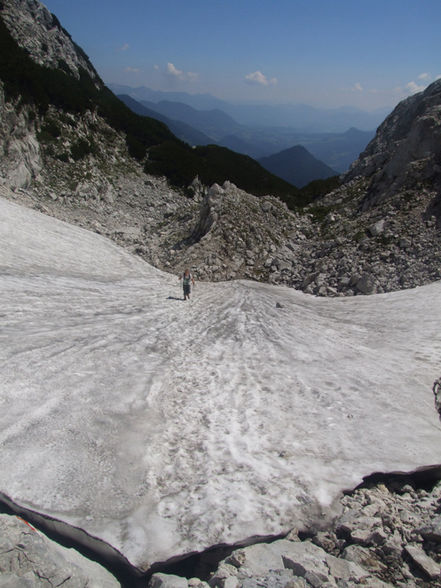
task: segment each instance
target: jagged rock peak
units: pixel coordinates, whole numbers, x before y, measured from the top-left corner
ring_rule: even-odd
[[[362,208],[366,209],[405,189],[411,189],[428,183],[438,191],[441,187],[441,79],[431,84],[426,90],[402,101],[397,106],[379,127],[375,137],[360,156],[353,164],[345,177],[346,182],[361,176],[371,180]]]
[[[73,42],[71,36],[61,25],[56,16],[51,13],[39,0],[0,0],[0,15],[16,42],[28,51],[33,60],[39,64],[55,69],[61,69],[79,78],[81,69],[85,69],[97,85],[101,86],[102,82],[84,51]]]

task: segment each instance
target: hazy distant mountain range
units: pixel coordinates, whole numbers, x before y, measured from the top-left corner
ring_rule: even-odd
[[[119,99],[125,103],[132,111],[143,116],[153,117],[164,122],[175,135],[182,140],[192,145],[206,145],[219,142],[226,146],[222,141],[222,134],[227,131],[240,133],[244,128],[221,110],[200,111],[182,103],[164,101],[157,103],[144,101],[138,102],[127,95],[118,95]],[[301,145],[297,145],[258,160],[264,168],[299,188],[305,186],[312,181],[338,175],[338,172],[316,158]],[[241,145],[229,147],[240,153],[255,152],[253,140],[248,144],[244,141]],[[209,133],[211,137],[204,133]],[[234,137],[233,133],[230,137]]]
[[[174,134],[180,139],[192,145],[206,145],[212,143],[212,139],[207,135],[193,127],[179,120],[175,120],[171,119],[157,111],[148,108],[139,102],[127,95],[119,95],[119,99],[123,102],[134,112],[142,116],[147,116],[164,122],[172,132]]]
[[[233,106],[209,95],[193,95],[182,93],[172,93],[158,92],[144,88],[130,88],[126,86],[113,86],[114,91],[123,88],[128,92],[119,96],[131,109],[140,114],[157,118],[163,122],[181,139],[191,144],[202,145],[212,143],[227,147],[232,150],[258,159],[272,155],[299,145],[303,146],[315,157],[338,173],[345,172],[374,136],[374,130],[366,131],[347,127],[344,132],[309,132],[288,126],[266,126],[262,123],[254,126],[240,123],[224,110],[219,108],[219,104],[228,109]],[[199,109],[189,103],[207,106]],[[141,99],[142,95],[148,95],[152,100]],[[326,112],[313,109],[319,113]]]
[[[171,119],[183,121],[187,124],[200,130],[209,136],[216,142],[220,141],[226,134],[239,132],[243,126],[238,123],[230,116],[220,109],[202,110],[198,110],[184,103],[168,101],[162,101],[157,103],[141,100],[142,105]]]
[[[298,145],[305,147],[312,155],[340,173],[345,172],[353,161],[355,161],[376,133],[372,131],[362,131],[353,127],[342,133],[308,133],[296,131],[295,129],[278,127],[271,128],[243,127],[234,133],[224,137],[219,144],[238,152],[247,154],[257,159],[271,155]]]
[[[138,101],[146,101],[156,103],[164,101],[183,103],[197,110],[210,110],[217,109],[221,110],[242,125],[278,127],[291,127],[299,131],[310,133],[341,133],[352,127],[368,131],[375,130],[389,112],[389,109],[380,109],[370,112],[365,111],[351,107],[343,107],[332,109],[322,109],[302,104],[281,104],[277,105],[257,104],[234,104],[207,94],[190,94],[183,92],[168,92],[156,91],[144,86],[135,88],[123,85],[113,84],[107,86],[116,94],[126,94]]]

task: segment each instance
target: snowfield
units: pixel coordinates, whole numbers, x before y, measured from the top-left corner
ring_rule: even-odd
[[[197,283],[192,301],[184,303],[178,278],[158,271],[101,237],[0,199],[0,490],[20,504],[82,528],[116,547],[137,567],[146,569],[151,563],[218,544],[238,542],[252,536],[280,533],[329,512],[340,490],[352,488],[371,472],[406,471],[441,462],[441,429],[430,386],[440,375],[441,337],[441,283],[386,295],[333,299],[315,298],[287,288],[249,282]]]

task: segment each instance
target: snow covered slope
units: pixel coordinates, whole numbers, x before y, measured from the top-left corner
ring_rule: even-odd
[[[369,472],[406,470],[441,462],[441,428],[433,404],[431,384],[438,377],[441,348],[441,283],[385,295],[338,299],[319,299],[285,288],[246,282],[197,284],[192,302],[183,302],[177,277],[161,273],[98,236],[0,199],[0,490],[21,504],[80,527],[112,544],[139,567],[218,543],[281,532],[327,510],[341,489],[353,487]]]

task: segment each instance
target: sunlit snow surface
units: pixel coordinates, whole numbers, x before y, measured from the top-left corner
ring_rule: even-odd
[[[405,471],[440,462],[441,432],[430,385],[440,374],[441,338],[441,283],[386,295],[338,299],[319,299],[285,288],[246,282],[197,284],[192,302],[183,302],[177,277],[161,273],[100,237],[0,199],[0,362],[0,490],[21,504],[64,520],[108,541],[139,567],[215,544],[286,531],[332,502],[340,490],[355,486],[363,476],[376,471]]]

